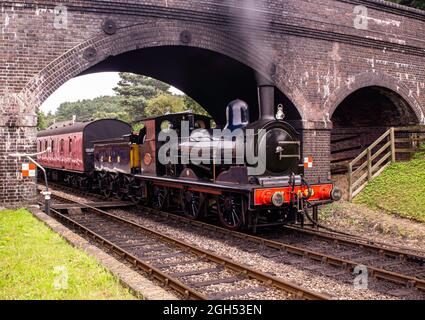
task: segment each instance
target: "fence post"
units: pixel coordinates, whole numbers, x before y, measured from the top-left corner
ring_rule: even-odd
[[[352,196],[353,192],[352,187],[352,163],[349,163],[348,170],[348,200],[351,202],[353,198]]]
[[[419,136],[419,134],[415,132],[416,133],[412,133],[412,149],[414,150],[418,150],[419,148],[419,144],[417,139]]]
[[[367,167],[368,181],[371,181],[372,179],[372,168],[371,153],[371,149],[368,148],[367,151]]]
[[[395,140],[395,131],[394,127],[392,127],[390,128],[390,132],[391,150],[391,156],[392,156],[391,160],[393,163],[396,162],[396,157]]]

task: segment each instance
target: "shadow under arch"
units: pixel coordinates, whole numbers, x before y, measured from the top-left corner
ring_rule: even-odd
[[[229,57],[209,50],[184,46],[160,46],[135,50],[108,58],[85,71],[84,74],[109,71],[129,72],[145,75],[162,81],[179,89],[198,102],[218,123],[225,124],[225,109],[228,103],[235,99],[241,99],[247,102],[250,107],[250,117],[252,121],[258,118],[258,104],[256,72],[246,65]],[[282,103],[285,107],[286,118],[290,120],[297,120],[301,117],[295,106],[286,95],[279,90],[275,90],[275,105]]]
[[[332,170],[334,173],[346,170],[346,164],[352,160],[370,145],[386,131],[391,127],[406,126],[419,124],[420,120],[414,109],[410,105],[400,94],[386,87],[372,85],[370,86],[365,86],[354,91],[342,100],[333,112],[331,120],[333,124],[333,128],[331,132],[331,158]]]
[[[417,99],[415,99],[411,91],[393,77],[382,73],[377,73],[365,72],[352,77],[349,85],[342,87],[334,92],[327,100],[325,103],[325,108],[328,112],[331,118],[344,100],[345,100],[355,93],[362,89],[373,87],[378,87],[393,93],[394,96],[398,96],[403,103],[407,110],[413,112],[416,116],[418,122],[424,121],[424,113]]]
[[[173,55],[168,54],[168,59],[162,60],[162,62],[177,60],[178,50],[184,48],[187,52],[208,51],[210,56],[221,56],[222,60],[234,61],[233,67],[244,66],[229,79],[242,81],[241,75],[248,75],[248,69],[251,73],[246,79],[244,85],[247,89],[246,98],[251,105],[256,105],[256,89],[253,84],[254,74],[259,73],[271,79],[279,90],[276,101],[286,104],[288,117],[299,119],[306,101],[299,87],[291,90],[287,86],[285,79],[286,73],[278,67],[276,76],[268,75],[270,63],[269,55],[257,50],[251,52],[245,49],[252,44],[247,44],[245,40],[220,30],[213,30],[202,27],[197,28],[185,22],[171,23],[167,22],[157,23],[150,22],[146,24],[122,28],[113,36],[99,35],[80,44],[71,49],[45,67],[42,71],[26,84],[20,94],[23,100],[27,101],[37,108],[60,86],[68,80],[81,74],[103,69],[108,69],[107,65],[112,66],[117,59],[131,56],[138,52],[146,51],[146,55],[154,55],[156,48],[173,48]],[[200,93],[188,87],[181,78],[168,80],[159,75],[155,76],[158,72],[151,68],[146,72],[140,72],[143,74],[152,75],[156,78],[182,89],[204,106],[207,110],[221,119],[224,112],[226,103],[221,106],[215,105],[223,102],[208,95],[204,95],[209,99],[203,99]],[[115,70],[138,72],[142,69],[135,64],[129,65],[121,61]],[[181,43],[181,31],[191,31],[191,43]],[[208,83],[222,84],[230,74],[230,72],[219,77],[214,77]],[[237,88],[238,93],[242,84],[233,81],[230,87]],[[194,87],[203,85],[200,81],[191,82]],[[227,99],[230,95],[221,90],[215,94],[223,94]],[[221,59],[215,59],[214,63],[210,63],[209,68],[213,67]],[[206,64],[198,65],[199,71],[206,67]],[[166,28],[167,32],[160,32],[162,28]],[[232,98],[238,98],[236,93]],[[259,110],[255,107],[250,109]],[[204,105],[205,101],[209,105]],[[272,79],[276,79],[277,83]]]

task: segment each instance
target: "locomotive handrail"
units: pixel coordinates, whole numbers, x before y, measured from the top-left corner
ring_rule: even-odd
[[[422,125],[407,127],[392,127],[385,132],[378,138],[366,149],[362,152],[353,160],[348,165],[348,200],[351,201],[359,193],[364,189],[369,182],[381,174],[392,162],[396,162],[397,158],[397,154],[411,154],[417,151],[419,142],[425,142],[425,135],[419,136],[417,135],[425,133],[425,126]],[[396,146],[397,143],[411,144],[411,148],[401,147]],[[396,138],[396,133],[404,133],[409,135],[409,137]],[[378,150],[374,151],[378,146],[380,147]],[[384,143],[385,139],[389,140]]]

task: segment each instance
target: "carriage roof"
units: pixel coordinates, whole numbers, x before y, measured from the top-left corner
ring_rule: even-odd
[[[55,126],[51,126],[51,127],[45,130],[38,132],[37,137],[41,137],[52,136],[71,133],[82,132],[87,128],[93,124],[97,123],[102,124],[100,123],[104,122],[110,125],[115,122],[120,124],[127,124],[126,122],[116,119],[101,119],[97,120],[84,122],[67,122],[59,123]]]

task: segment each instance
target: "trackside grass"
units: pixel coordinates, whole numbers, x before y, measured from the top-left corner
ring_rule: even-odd
[[[15,211],[7,210],[0,211],[0,299],[134,299],[130,292],[120,285],[119,281],[114,277],[92,257],[70,245],[57,234],[52,231],[23,208]]]
[[[405,162],[393,163],[378,177],[371,182],[367,186],[353,201],[357,203],[363,203],[375,208],[379,208],[391,213],[407,218],[413,219],[421,222],[425,222],[425,148],[423,147],[423,151],[416,153],[411,161]]]

